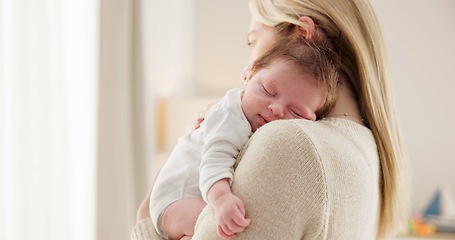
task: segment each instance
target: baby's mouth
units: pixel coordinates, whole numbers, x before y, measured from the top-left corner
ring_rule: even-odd
[[[260,119],[260,126],[266,125],[265,124],[270,122],[271,120],[268,119],[261,115],[259,115]]]

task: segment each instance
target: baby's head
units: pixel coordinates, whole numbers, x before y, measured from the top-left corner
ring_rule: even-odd
[[[303,38],[292,37],[277,41],[273,48],[261,57],[256,60],[246,81],[245,90],[242,99],[242,109],[251,125],[253,131],[272,120],[283,119],[303,118],[313,121],[324,117],[332,108],[338,96],[339,73],[338,73],[339,59],[331,44],[317,38],[310,41]]]

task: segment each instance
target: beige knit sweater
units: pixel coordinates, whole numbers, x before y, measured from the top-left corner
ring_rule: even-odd
[[[235,239],[261,240],[270,239],[345,239],[356,240],[375,239],[379,215],[379,161],[375,142],[371,130],[348,120],[331,118],[314,122],[303,120],[285,120],[272,122],[259,129],[252,137],[241,153],[235,172],[232,188],[233,192],[244,201],[248,217],[252,220],[251,225],[242,233],[237,235]],[[209,240],[218,239],[213,209],[209,204],[201,214],[196,225],[194,240],[205,239]],[[147,219],[137,224],[132,233],[131,239],[136,240],[161,239],[154,231],[151,221]]]

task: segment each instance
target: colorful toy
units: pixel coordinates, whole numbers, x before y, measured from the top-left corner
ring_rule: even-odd
[[[424,236],[428,236],[436,233],[437,228],[435,225],[431,224],[426,224],[424,221],[423,217],[420,215],[415,215],[408,223],[408,229],[411,235]]]
[[[455,202],[453,194],[448,186],[443,186],[439,188],[424,212],[422,222],[423,220],[426,224],[430,224],[436,226],[439,232],[455,232]]]

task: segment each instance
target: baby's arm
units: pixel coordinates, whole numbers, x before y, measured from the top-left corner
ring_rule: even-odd
[[[240,233],[250,224],[251,220],[245,218],[245,210],[243,202],[236,196],[231,191],[228,179],[222,179],[213,184],[208,193],[208,197],[209,203],[213,206],[215,213],[215,217],[217,221],[218,229],[218,233],[221,237],[230,239],[234,237],[236,233]]]

